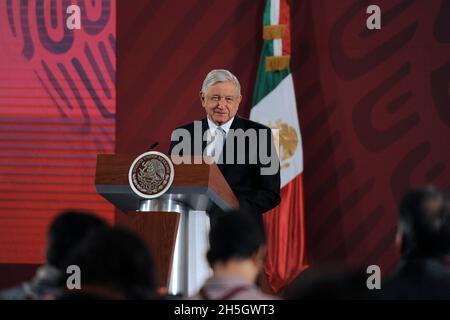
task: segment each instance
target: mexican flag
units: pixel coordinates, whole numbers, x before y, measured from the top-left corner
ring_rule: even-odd
[[[287,0],[267,0],[263,20],[263,36],[264,42],[255,87],[253,99],[253,106],[250,113],[250,119],[268,126],[274,129],[278,129],[276,139],[279,144],[279,151],[281,175],[281,205],[264,215],[264,221],[267,233],[268,245],[268,253],[264,269],[267,275],[272,291],[277,292],[292,281],[297,275],[307,267],[305,258],[303,188],[302,180],[303,166],[303,158],[301,134],[300,130],[292,75],[290,71],[290,8]]]

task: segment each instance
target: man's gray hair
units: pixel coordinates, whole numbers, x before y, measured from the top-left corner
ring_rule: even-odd
[[[210,71],[203,82],[201,93],[206,94],[210,86],[211,86],[219,82],[233,81],[236,85],[237,91],[238,96],[241,96],[241,89],[240,84],[237,78],[230,71],[223,69],[217,69]]]

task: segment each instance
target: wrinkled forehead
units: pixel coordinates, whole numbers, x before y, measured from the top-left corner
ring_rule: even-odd
[[[231,80],[226,80],[228,81],[217,81],[210,85],[207,89],[205,94],[209,95],[209,96],[213,95],[230,96],[238,96],[238,88],[235,82]]]

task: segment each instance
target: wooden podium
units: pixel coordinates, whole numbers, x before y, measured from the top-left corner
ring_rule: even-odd
[[[191,158],[192,164],[174,164],[175,174],[172,185],[165,194],[155,199],[148,200],[140,197],[132,191],[128,181],[128,173],[131,165],[136,157],[128,155],[108,155],[100,154],[97,158],[96,177],[95,181],[97,192],[119,209],[127,214],[130,227],[142,237],[147,244],[155,261],[157,269],[157,284],[168,289],[168,294],[179,295],[187,294],[192,284],[190,280],[195,274],[195,270],[188,270],[189,252],[196,252],[195,243],[189,239],[196,233],[195,225],[190,218],[190,211],[199,211],[208,212],[213,203],[226,211],[238,208],[238,201],[216,164],[194,164],[198,159]]]

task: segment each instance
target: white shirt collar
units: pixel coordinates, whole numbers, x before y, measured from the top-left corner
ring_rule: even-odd
[[[228,132],[234,119],[234,117],[229,120],[229,121],[225,123],[220,126],[226,133],[227,135],[228,133]],[[214,132],[218,126],[208,117],[207,116],[208,125],[210,130]]]

